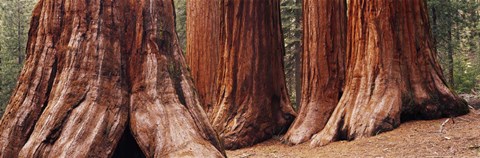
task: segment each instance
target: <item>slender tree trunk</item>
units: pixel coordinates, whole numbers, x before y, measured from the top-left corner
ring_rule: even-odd
[[[280,18],[280,0],[263,0],[259,1],[255,0],[224,0],[224,17],[222,17],[224,21],[225,36],[223,48],[222,57],[219,67],[219,90],[217,103],[210,115],[215,129],[219,132],[220,136],[224,139],[226,148],[232,149],[249,146],[272,137],[275,134],[285,132],[296,114],[294,112],[291,106],[287,93],[283,68],[283,59],[284,52]]]
[[[175,30],[173,5],[171,0],[148,0],[134,1],[120,0],[116,1],[106,0],[77,1],[67,0],[58,1],[52,0],[41,0],[34,11],[27,47],[27,60],[20,77],[18,85],[9,103],[7,110],[0,123],[0,157],[107,157],[112,156],[122,135],[127,139],[131,135],[136,141],[126,146],[138,146],[146,157],[177,157],[181,156],[202,157],[225,157],[222,146],[201,107],[187,72],[182,54],[177,41]]]
[[[22,64],[23,62],[23,56],[22,35],[23,30],[22,25],[22,21],[20,17],[21,16],[23,16],[21,9],[22,5],[21,4],[17,4],[17,17],[18,15],[17,20],[17,60],[18,64]]]
[[[432,16],[431,14],[432,20],[432,25],[431,23],[432,29],[433,30],[434,30],[438,29],[437,14],[436,9],[434,5],[432,5],[431,10]],[[433,40],[435,46],[439,45],[438,44],[438,39],[435,38],[435,36],[432,36],[432,40]]]
[[[218,96],[217,92],[219,84],[218,83],[218,75],[219,65],[222,54],[221,54],[223,46],[222,44],[224,39],[222,25],[223,6],[222,1],[212,0],[187,0],[187,58],[187,59],[193,79],[199,94],[202,106],[208,114],[212,114],[213,106],[217,104],[216,100]]]
[[[447,50],[448,51],[447,54],[448,70],[448,74],[446,78],[447,78],[448,83],[452,88],[455,87],[454,80],[454,67],[453,48],[453,43],[452,38],[453,40],[452,29],[453,29],[452,26],[454,25],[451,25],[447,33],[448,33],[447,36],[448,36],[447,39],[448,43]]]
[[[297,50],[295,54],[295,88],[296,98],[295,102],[297,107],[295,108],[300,109],[301,105],[301,93],[302,95],[301,89],[302,87],[301,86],[302,80],[301,82],[302,68],[302,60],[301,60],[303,49],[301,42],[296,42],[295,47]],[[303,22],[304,19],[301,17],[303,16],[301,11],[297,10],[295,12],[295,16],[299,18],[300,22]],[[302,36],[303,38],[303,34],[297,33],[295,33],[295,36],[299,38],[297,39],[301,39]],[[298,0],[294,3],[296,3],[296,6],[300,6],[302,2],[303,1]]]
[[[370,136],[397,128],[402,121],[412,119],[432,119],[442,117],[451,117],[468,113],[468,109],[464,100],[460,98],[447,86],[440,67],[436,59],[436,55],[430,31],[426,1],[397,0],[393,1],[374,1],[350,0],[349,7],[347,45],[347,63],[345,91],[337,107],[323,130],[312,138],[311,145],[315,146],[328,144],[330,142],[342,139],[350,140]]]
[[[301,108],[301,96],[302,92],[301,88],[302,82],[301,78],[302,72],[302,62],[301,58],[302,54],[302,48],[298,48],[298,50],[296,54],[295,55],[295,93],[296,99],[295,97],[296,108],[297,110]],[[299,45],[300,47],[300,44]]]
[[[304,19],[303,26],[304,28],[302,65],[303,69],[302,78],[302,85],[301,106],[299,114],[297,118],[284,137],[287,142],[295,144],[303,143],[322,130],[336,106],[341,95],[345,71],[344,68],[346,44],[346,2],[341,0],[332,1],[330,0],[303,0],[303,9]]]

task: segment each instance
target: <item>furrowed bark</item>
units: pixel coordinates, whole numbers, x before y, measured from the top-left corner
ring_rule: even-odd
[[[47,78],[51,87],[39,87],[48,95],[43,102],[29,104],[33,107],[46,107],[38,119],[26,118],[35,125],[31,134],[22,135],[22,139],[29,138],[20,150],[19,157],[64,157],[68,155],[76,157],[88,157],[93,156],[106,157],[110,156],[124,129],[127,119],[128,96],[126,83],[122,80],[121,67],[122,63],[121,46],[125,41],[121,40],[122,29],[116,29],[112,26],[122,28],[123,24],[122,17],[125,5],[121,5],[122,1],[53,1],[45,0],[40,2],[38,6],[42,8],[38,28],[33,27],[30,38],[28,63],[35,63],[24,67],[24,73],[43,66],[51,69],[50,74],[22,76],[19,86],[32,80]],[[17,109],[18,103],[14,96],[9,107],[20,111],[10,113],[18,117],[25,109]],[[21,128],[21,124],[14,124],[2,127],[9,129]],[[17,92],[31,91],[38,88],[30,87],[26,89],[18,88]],[[54,62],[50,65],[39,65],[34,62],[48,62]],[[29,100],[25,98],[18,98],[19,102]],[[117,5],[121,6],[109,9],[102,9],[112,7]],[[32,58],[32,56],[39,56],[44,58]],[[2,122],[11,122],[7,118]]]
[[[196,87],[200,97],[201,104],[205,111],[210,114],[217,102],[216,101],[218,95],[217,91],[218,89],[219,65],[222,53],[224,35],[222,27],[223,23],[222,22],[223,9],[222,1],[212,0],[187,0],[187,44],[186,53],[187,61]]]
[[[285,82],[282,59],[284,52],[280,20],[280,4],[278,0],[246,1],[242,0],[224,0],[224,22],[225,40],[223,53],[219,68],[219,91],[218,101],[211,114],[213,122],[213,126],[224,140],[226,148],[233,149],[249,146],[261,141],[272,137],[273,135],[285,132],[295,116],[288,97]]]
[[[29,34],[29,39],[27,47],[27,59],[24,67],[19,77],[18,84],[12,95],[6,110],[0,123],[0,152],[0,157],[15,157],[28,139],[28,137],[32,132],[36,122],[43,111],[44,105],[48,98],[51,85],[52,86],[55,73],[53,70],[53,66],[55,62],[54,58],[55,54],[52,49],[45,49],[53,46],[53,39],[58,39],[59,32],[53,32],[48,29],[38,29],[44,26],[48,22],[40,22],[41,13],[44,1],[41,0],[34,9],[31,24],[31,28]],[[36,45],[36,43],[42,43],[42,45]],[[44,34],[38,37],[39,33]]]
[[[173,0],[147,0],[135,1],[89,0],[85,1],[61,0],[40,0],[34,12],[27,47],[27,60],[20,77],[18,85],[0,124],[0,157],[111,157],[123,134],[122,147],[138,146],[146,157],[224,157],[225,153],[222,146],[199,103],[187,70],[184,58],[178,46],[174,23]],[[132,136],[137,142],[131,142]]]
[[[131,52],[129,74],[132,85],[132,92],[130,104],[130,123],[133,134],[146,157],[222,157],[226,156],[221,143],[212,127],[209,123],[206,115],[202,109],[186,66],[185,60],[179,46],[175,31],[174,8],[171,0],[151,0],[134,4],[136,17],[136,32]]]
[[[336,106],[342,94],[343,83],[345,75],[346,28],[347,23],[346,18],[346,2],[342,0],[303,0],[303,14],[304,18],[303,23],[303,43],[302,66],[302,85],[300,109],[299,114],[290,128],[283,138],[287,143],[296,144],[302,143],[308,141],[315,134],[322,130]]]
[[[426,1],[411,1],[407,0],[391,1],[373,1],[351,0],[349,4],[349,15],[347,39],[347,69],[345,91],[337,107],[323,130],[318,134],[314,136],[311,145],[315,146],[324,145],[337,140],[350,140],[370,136],[397,128],[402,121],[413,119],[433,119],[441,117],[451,117],[468,113],[467,104],[451,90],[447,86],[440,67],[437,61],[428,20]]]

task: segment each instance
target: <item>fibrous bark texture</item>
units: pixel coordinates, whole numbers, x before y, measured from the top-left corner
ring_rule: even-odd
[[[258,142],[269,138],[275,134],[285,132],[296,114],[291,107],[286,88],[284,75],[282,58],[284,53],[283,42],[280,19],[280,5],[279,0],[223,0],[224,12],[223,18],[224,22],[223,30],[225,29],[224,49],[219,68],[219,81],[218,100],[212,111],[211,118],[214,127],[224,140],[226,148],[233,149],[252,145]]]
[[[147,157],[220,157],[225,155],[223,148],[200,105],[198,98],[187,70],[185,60],[181,51],[175,31],[174,7],[171,0],[151,0],[130,5],[136,8],[136,15],[134,41],[132,45],[128,75],[131,81],[130,120],[131,129],[140,147]]]
[[[200,105],[186,69],[184,60],[178,45],[174,28],[174,16],[172,0],[143,0],[139,1],[117,0],[90,0],[86,1],[64,0],[40,0],[34,12],[27,47],[27,60],[20,77],[19,82],[0,124],[0,157],[111,157],[122,135],[126,131],[131,133],[136,141],[132,146],[138,146],[146,157],[221,157],[225,155],[216,135]],[[131,129],[125,130],[129,124]]]
[[[299,114],[283,139],[288,143],[297,144],[307,141],[315,134],[322,130],[336,106],[341,96],[345,70],[346,32],[347,19],[346,14],[346,2],[343,0],[303,0],[303,43],[302,66],[302,85],[300,109]]]
[[[123,131],[128,117],[128,104],[127,85],[121,78],[121,45],[125,43],[121,29],[114,29],[110,26],[123,27],[122,19],[108,17],[112,15],[123,15],[122,7],[126,7],[125,3],[118,7],[100,12],[101,8],[121,4],[122,2],[78,1],[67,0],[63,1],[43,0],[38,3],[33,14],[27,47],[27,60],[20,77],[18,85],[11,99],[6,112],[2,119],[0,126],[0,157],[7,157],[65,157],[69,155],[83,157],[95,156],[106,157],[111,154]]]
[[[220,60],[224,39],[222,25],[223,6],[221,1],[213,0],[187,0],[187,40],[186,55],[188,64],[196,87],[199,93],[200,99],[202,106],[207,113],[207,114],[211,114],[213,107],[217,103],[216,100],[218,96],[218,74]]]
[[[343,139],[350,140],[370,136],[396,128],[403,121],[411,119],[432,119],[442,117],[451,117],[467,113],[468,109],[466,103],[447,87],[440,66],[435,58],[436,54],[431,36],[428,19],[426,1],[399,0],[391,1],[376,1],[350,0],[348,13],[347,54],[347,62],[345,91],[338,105],[323,130],[312,138],[311,146],[324,145],[333,141]]]

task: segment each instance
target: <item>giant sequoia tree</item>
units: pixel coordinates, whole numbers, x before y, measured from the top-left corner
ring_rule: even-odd
[[[121,137],[133,136],[137,140],[121,144],[128,146],[138,146],[146,157],[177,157],[181,156],[204,157],[224,157],[222,146],[201,108],[186,69],[184,60],[176,38],[172,0],[141,0],[137,1],[119,0],[91,0],[87,1],[65,0],[40,0],[34,11],[27,48],[27,60],[20,77],[19,82],[0,124],[0,157],[105,157],[112,156]]]
[[[200,99],[205,111],[209,114],[212,114],[213,107],[216,103],[218,87],[218,73],[223,45],[222,46],[223,40],[222,17],[221,2],[216,0],[187,0],[187,46],[186,50],[187,54],[187,61],[190,68],[195,85],[199,93]]]
[[[302,76],[302,86],[300,108],[298,116],[284,137],[285,141],[295,144],[302,143],[308,140],[315,134],[322,130],[336,106],[341,96],[345,70],[344,69],[346,44],[346,27],[347,23],[346,10],[346,1],[342,0],[303,0],[303,33]]]
[[[312,145],[324,145],[332,141],[343,139],[351,140],[358,138],[371,136],[397,127],[403,121],[411,119],[432,119],[441,117],[454,116],[467,113],[468,109],[465,102],[446,86],[446,82],[436,58],[436,53],[431,36],[426,1],[403,0],[387,1],[382,0],[378,1],[350,0],[349,4],[348,19],[346,76],[345,91],[338,105],[323,130],[312,138]]]
[[[251,145],[255,143],[269,138],[273,135],[286,130],[292,121],[295,114],[290,105],[285,83],[282,58],[284,53],[282,34],[280,20],[280,0],[228,0],[209,2],[191,0],[187,3],[189,7],[188,20],[188,48],[189,62],[200,92],[204,99],[211,120],[215,129],[224,140],[226,148],[232,149]],[[207,28],[201,31],[194,28]],[[206,55],[210,57],[201,57]]]

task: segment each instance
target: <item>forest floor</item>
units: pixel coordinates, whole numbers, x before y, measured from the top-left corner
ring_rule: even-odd
[[[311,148],[308,143],[295,146],[291,146],[283,144],[279,141],[279,137],[270,140],[256,145],[252,147],[226,152],[229,157],[242,158],[247,158],[266,157],[270,158],[279,157],[297,157],[301,158],[320,157],[480,157],[480,110],[476,110],[467,115],[462,116],[451,119],[445,119],[422,121],[412,121],[404,123],[398,128],[392,131],[383,133],[373,137],[356,140],[348,142],[346,141],[335,142],[322,147]],[[442,133],[439,129],[443,129]]]

